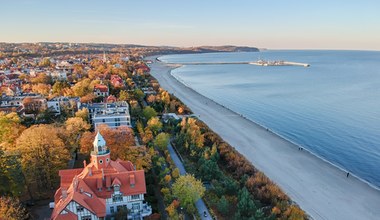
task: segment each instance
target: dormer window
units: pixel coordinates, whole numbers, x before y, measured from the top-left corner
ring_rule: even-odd
[[[115,193],[119,193],[120,189],[120,186],[118,185],[114,185],[114,191]]]

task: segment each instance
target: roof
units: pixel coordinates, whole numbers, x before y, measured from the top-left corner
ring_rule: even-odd
[[[98,217],[106,217],[106,199],[111,197],[114,192],[113,185],[120,185],[120,192],[124,195],[132,195],[145,194],[146,190],[145,175],[144,170],[136,170],[133,164],[129,161],[125,161],[118,159],[115,161],[110,160],[110,162],[101,168],[96,166],[96,158],[94,158],[85,168],[66,170],[60,170],[59,175],[61,178],[60,187],[55,194],[55,207],[52,214],[51,219],[60,219],[64,220],[69,219],[76,219],[75,214],[70,212],[66,207],[72,202],[76,202],[94,214]],[[98,131],[94,141],[94,145],[100,143],[106,145],[106,142]],[[69,213],[61,215],[59,214],[64,210]],[[99,155],[93,155],[91,156],[96,157]]]
[[[102,84],[98,84],[94,86],[94,90],[98,90],[102,92],[108,92],[108,86]]]
[[[99,131],[98,130],[96,137],[95,135],[94,141],[93,143],[94,147],[98,148],[100,146],[105,146],[106,144],[105,140],[102,135],[101,135]]]

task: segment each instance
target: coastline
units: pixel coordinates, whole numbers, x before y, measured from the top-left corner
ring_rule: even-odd
[[[336,166],[311,152],[305,150],[299,151],[298,146],[277,134],[233,111],[200,94],[187,86],[171,75],[171,70],[182,65],[170,65],[154,62],[151,66],[151,73],[159,82],[162,87],[172,93],[180,99],[213,130],[238,151],[246,157],[257,169],[261,171],[273,181],[295,202],[314,219],[377,219],[380,214],[380,208],[376,205],[380,203],[380,191],[372,187],[357,177],[351,176],[346,179],[346,173]],[[157,56],[149,58],[154,60]]]

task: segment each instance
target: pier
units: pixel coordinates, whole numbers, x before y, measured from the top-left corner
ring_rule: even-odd
[[[285,61],[273,61],[257,60],[259,61],[247,62],[193,62],[181,63],[179,64],[185,65],[213,65],[238,64],[247,64],[261,66],[295,66],[310,67],[310,64],[304,63],[295,62]],[[179,63],[167,63],[170,64],[177,64]]]

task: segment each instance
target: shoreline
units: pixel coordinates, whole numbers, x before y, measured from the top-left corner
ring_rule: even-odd
[[[219,104],[193,90],[180,82],[171,75],[171,70],[179,66],[168,66],[164,63],[151,63],[152,69],[151,74],[157,79],[162,87],[175,95],[195,113],[204,122],[215,132],[244,156],[258,169],[274,182],[296,203],[310,216],[315,219],[377,219],[380,214],[377,204],[380,204],[380,191],[372,187],[358,178],[353,176],[346,178],[346,173],[336,166],[322,158],[315,155],[309,151],[300,151],[295,144],[290,142],[272,131],[268,132],[266,128]],[[232,122],[230,124],[222,123],[224,121]]]
[[[179,68],[183,66],[182,64],[175,64],[171,63],[168,65],[169,67],[173,66],[170,71],[170,75],[177,81],[182,84],[189,89],[206,99],[230,111],[238,116],[239,116],[251,122],[256,126],[258,126],[270,133],[277,136],[285,141],[286,141],[298,148],[302,148],[302,151],[306,152],[319,159],[342,171],[342,172],[349,173],[349,175],[355,178],[373,188],[380,191],[380,187],[377,186],[361,178],[357,175],[340,166],[333,163],[313,152],[307,149],[303,146],[293,141],[288,139],[284,136],[274,131],[260,123],[248,118],[244,115],[237,112],[221,104],[210,98],[205,96],[196,90],[187,85],[183,80],[178,77],[177,77],[172,74],[172,70]],[[166,62],[161,64],[166,65]]]

